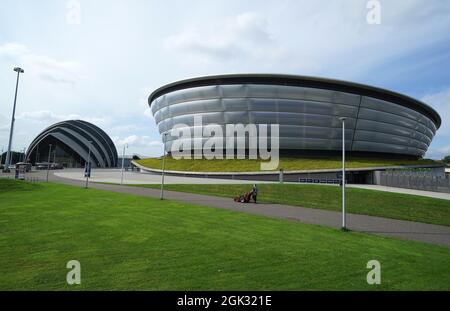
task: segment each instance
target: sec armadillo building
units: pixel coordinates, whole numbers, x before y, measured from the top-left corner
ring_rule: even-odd
[[[58,163],[66,167],[83,167],[87,161],[91,162],[92,167],[116,167],[118,162],[118,157],[116,147],[108,135],[101,129],[95,125],[85,121],[79,120],[70,120],[57,123],[50,126],[41,132],[31,143],[27,150],[26,155],[27,161],[33,164],[44,162]]]
[[[351,154],[366,154],[380,156],[403,156],[417,158],[423,157],[441,123],[441,119],[437,112],[423,102],[401,94],[376,87],[343,81],[313,77],[271,74],[235,74],[193,78],[172,83],[155,90],[148,98],[148,103],[161,134],[168,133],[176,124],[183,124],[188,127],[194,127],[194,116],[202,116],[204,127],[214,123],[223,126],[230,123],[239,124],[279,124],[279,151],[300,154],[311,151],[325,154],[341,150],[342,138],[340,117],[346,117],[346,149]],[[166,139],[168,149],[175,138],[168,134]]]

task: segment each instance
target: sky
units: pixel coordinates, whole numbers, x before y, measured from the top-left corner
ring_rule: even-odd
[[[442,117],[443,123],[425,157],[438,159],[450,153],[450,1],[444,0],[378,0],[301,1],[297,0],[248,0],[244,1],[224,0],[155,1],[151,0],[0,0],[0,148],[7,149],[16,79],[15,66],[21,66],[26,71],[20,78],[13,146],[13,150],[22,150],[46,127],[56,122],[68,119],[82,119],[98,125],[114,140],[120,154],[125,143],[129,146],[126,153],[144,156],[157,156],[163,153],[161,139],[147,104],[148,95],[159,86],[182,79],[205,75],[236,73],[275,73],[318,76],[373,85],[402,93],[423,101],[437,110]],[[379,23],[373,23],[374,8],[373,2],[379,3]]]

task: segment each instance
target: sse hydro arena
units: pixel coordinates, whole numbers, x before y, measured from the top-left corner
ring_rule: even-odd
[[[349,154],[382,157],[396,157],[419,158],[424,156],[441,122],[441,118],[435,110],[420,101],[401,94],[375,87],[349,82],[313,77],[271,74],[234,74],[193,78],[172,83],[159,88],[149,96],[148,102],[160,133],[168,133],[176,124],[186,124],[193,134],[194,116],[202,116],[203,127],[213,124],[221,125],[225,134],[225,124],[279,124],[279,142],[280,154],[298,155],[307,154],[327,155],[339,152],[342,148],[342,124],[341,117],[346,117],[346,149]],[[166,136],[167,151],[176,137]],[[205,141],[209,138],[203,137]]]

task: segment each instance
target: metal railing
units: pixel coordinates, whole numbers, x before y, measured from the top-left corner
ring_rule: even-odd
[[[326,179],[308,178],[299,178],[298,181],[300,183],[304,183],[323,184],[340,184],[342,180],[338,179]]]
[[[392,187],[404,188],[429,191],[450,193],[450,179],[448,175],[446,177],[445,175],[439,176],[426,171],[386,171],[380,173],[380,185]]]

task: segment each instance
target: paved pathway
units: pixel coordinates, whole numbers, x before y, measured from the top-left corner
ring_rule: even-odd
[[[252,184],[256,181],[250,180],[226,179],[195,177],[190,177],[167,175],[165,175],[165,184]],[[350,187],[399,193],[409,194],[450,200],[450,193],[445,193],[399,188],[374,185],[355,185],[347,185]],[[161,176],[159,174],[151,173],[143,173],[127,171],[124,174],[123,184],[160,184],[161,180]],[[91,181],[95,182],[110,183],[120,183],[121,177],[121,173],[120,169],[95,169],[93,171]],[[82,169],[63,169],[65,170],[51,172],[58,177],[81,181],[85,180]],[[268,181],[258,181],[258,183],[275,183]],[[325,186],[337,186],[335,185],[319,184]]]
[[[356,185],[349,185],[349,187],[367,189],[372,190],[376,190],[390,192],[407,194],[423,196],[443,199],[450,200],[450,193],[428,191],[409,189],[403,188],[391,187],[376,185],[358,185],[354,184]]]
[[[165,198],[193,204],[225,209],[272,217],[289,219],[298,221],[303,223],[321,225],[336,228],[340,228],[341,222],[341,213],[338,212],[292,206],[287,205],[259,203],[257,204],[246,204],[236,203],[230,198],[225,198],[203,195],[169,191],[165,191]],[[349,229],[356,231],[365,232],[397,238],[412,240],[446,246],[450,248],[450,226],[444,226],[370,216],[353,214],[347,214],[347,221]],[[90,187],[98,189],[150,197],[155,197],[159,198],[161,190],[138,187],[91,183]],[[51,179],[57,182],[81,186],[85,184],[79,181],[61,178],[52,174]]]
[[[208,183],[217,184],[251,184],[255,182],[251,180],[225,179],[212,178],[194,177],[190,177],[167,175],[165,175],[165,184],[204,184]],[[161,175],[154,173],[144,173],[125,171],[123,181],[124,184],[161,184]],[[95,182],[110,183],[120,183],[121,179],[121,169],[96,169],[92,171],[91,181]],[[53,172],[58,177],[82,181],[85,180],[83,170],[77,169],[66,169]],[[258,183],[271,183],[268,182],[258,181]]]

